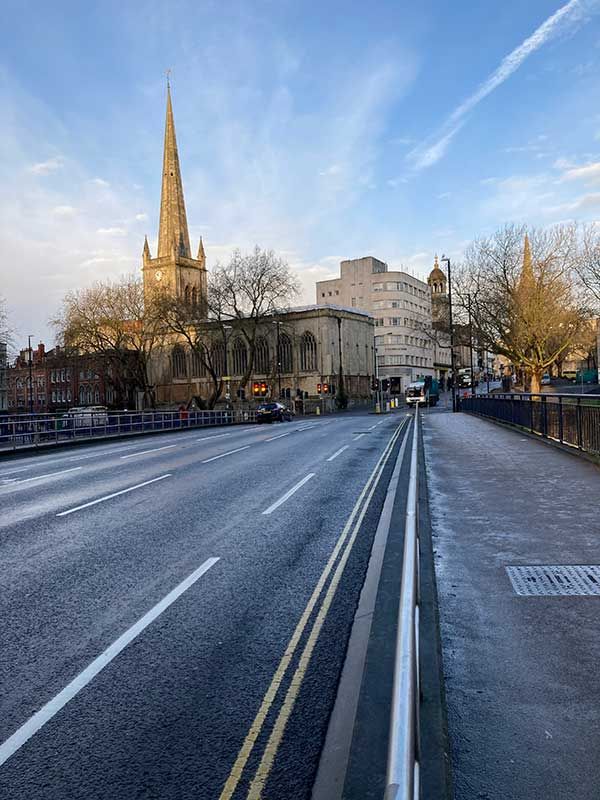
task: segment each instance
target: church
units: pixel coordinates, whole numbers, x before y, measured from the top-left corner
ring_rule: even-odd
[[[305,411],[333,404],[333,398],[341,372],[350,404],[369,400],[375,370],[374,321],[370,313],[354,308],[323,304],[291,308],[261,323],[254,354],[254,370],[246,384],[242,385],[249,361],[247,344],[239,329],[243,322],[232,320],[223,327],[223,342],[214,343],[213,363],[218,364],[223,389],[217,403],[283,399]],[[144,242],[142,268],[145,298],[148,304],[159,291],[198,307],[197,318],[208,317],[208,285],[205,249],[200,237],[196,258],[192,258],[170,88],[167,84],[167,100],[157,254],[153,258],[146,238]],[[191,404],[204,407],[213,392],[213,382],[197,353],[174,336],[153,353],[149,370],[157,406],[174,407]],[[218,324],[207,318],[206,326],[209,331]]]

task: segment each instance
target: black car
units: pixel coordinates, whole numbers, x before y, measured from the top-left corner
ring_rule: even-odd
[[[256,411],[256,423],[280,421],[291,421],[293,417],[293,412],[281,403],[273,402],[261,404]]]

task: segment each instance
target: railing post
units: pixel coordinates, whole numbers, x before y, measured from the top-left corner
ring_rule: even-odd
[[[581,407],[581,401],[580,397],[577,397],[576,417],[577,431],[577,447],[582,450],[582,423],[581,416],[582,412]]]
[[[547,399],[545,395],[541,395],[542,405],[542,434],[546,439],[548,435],[547,414],[547,406],[546,401]]]
[[[560,395],[558,399],[559,413],[559,439],[560,443],[563,443],[563,413],[562,398]]]

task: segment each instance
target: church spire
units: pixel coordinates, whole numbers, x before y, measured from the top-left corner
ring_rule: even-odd
[[[174,242],[177,256],[191,258],[191,254],[184,199],[178,154],[169,82],[167,84],[167,104],[164,143],[163,170],[159,228],[158,257],[171,257]]]
[[[145,261],[151,258],[151,256],[148,242],[147,238],[147,234],[144,239],[143,255],[144,261]]]
[[[206,259],[202,236],[200,238],[198,252],[197,256],[197,260],[201,262],[205,263]]]

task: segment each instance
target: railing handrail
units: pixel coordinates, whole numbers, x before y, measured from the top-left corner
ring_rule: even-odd
[[[530,397],[559,398],[581,398],[600,399],[600,394],[586,393],[575,391],[566,393],[550,392],[529,393],[523,392],[499,392],[481,393],[474,395],[478,397],[507,398],[525,398]]]
[[[418,405],[415,410],[408,493],[405,524],[405,533],[397,634],[393,692],[392,699],[385,800],[417,800],[419,792],[419,565],[418,502]]]

